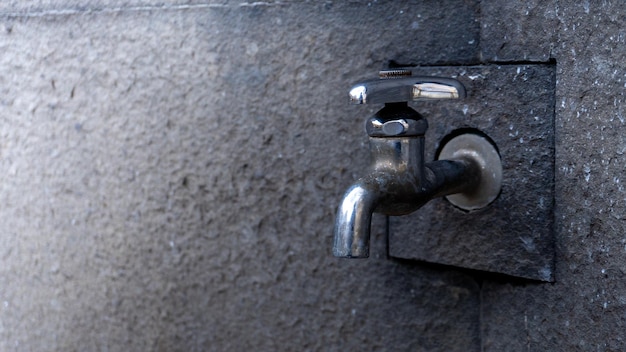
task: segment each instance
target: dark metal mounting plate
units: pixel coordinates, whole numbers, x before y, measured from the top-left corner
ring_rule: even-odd
[[[389,253],[393,257],[425,261],[543,281],[554,281],[554,173],[555,133],[554,128],[555,64],[532,64],[528,65],[497,65],[450,67],[424,67],[414,69],[414,74],[453,77],[461,81],[468,90],[467,100],[417,103],[412,106],[428,119],[430,128],[426,136],[426,160],[433,160],[441,139],[457,130],[467,128],[478,129],[494,140],[502,157],[503,175],[502,192],[493,204],[482,210],[467,213],[456,208],[443,198],[433,200],[411,215],[390,218]]]

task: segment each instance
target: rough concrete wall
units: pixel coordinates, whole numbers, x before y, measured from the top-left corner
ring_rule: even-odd
[[[82,350],[139,351],[344,350],[479,350],[479,286],[470,275],[386,259],[384,217],[376,220],[372,259],[364,261],[335,260],[330,254],[334,213],[342,191],[362,172],[368,161],[363,122],[372,109],[346,106],[346,89],[354,80],[369,76],[392,61],[412,61],[414,52],[429,63],[475,61],[479,34],[476,4],[426,2],[409,6],[397,3],[202,3],[141,1],[79,2],[62,1],[20,2],[0,5],[0,334],[1,351],[63,351]],[[442,20],[450,26],[439,38],[423,39],[421,30],[436,27]],[[463,45],[448,45],[455,38],[461,38]]]
[[[626,73],[624,66],[626,31],[626,6],[623,2],[575,1],[538,1],[521,4],[497,1],[482,1],[483,42],[490,59],[509,61],[554,58],[557,63],[556,107],[556,224],[556,284],[532,284],[516,282],[486,282],[483,286],[483,342],[485,351],[622,351],[626,349],[626,238],[626,191],[624,187],[626,141],[624,112]]]
[[[626,300],[624,246],[625,191],[621,185],[626,147],[622,106],[626,73],[623,67],[626,6],[620,3],[560,1],[502,2],[362,2],[260,3],[132,0],[106,1],[29,1],[0,3],[0,333],[0,351],[134,350],[273,350],[552,351],[623,350]],[[544,62],[556,58],[556,284],[540,284],[385,258],[385,218],[376,218],[372,258],[361,261],[338,260],[330,256],[331,228],[340,193],[363,171],[368,161],[362,122],[373,109],[345,105],[345,89],[352,83],[393,62],[404,64],[458,64],[531,61]]]

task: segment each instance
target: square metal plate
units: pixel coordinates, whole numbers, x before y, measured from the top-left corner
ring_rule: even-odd
[[[389,254],[394,257],[437,263],[543,281],[554,281],[554,143],[555,65],[549,64],[527,65],[492,65],[464,67],[427,67],[414,69],[414,75],[432,75],[458,78],[467,88],[468,96],[465,100],[418,103],[411,105],[427,118],[430,127],[426,137],[426,160],[432,160],[442,139],[456,130],[470,128],[479,130],[493,139],[498,147],[503,166],[503,184],[500,196],[487,208],[468,213],[456,208],[443,198],[434,199],[413,214],[399,217],[390,217]]]

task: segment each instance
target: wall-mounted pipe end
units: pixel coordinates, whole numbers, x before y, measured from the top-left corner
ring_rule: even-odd
[[[438,157],[439,160],[448,160],[463,159],[470,160],[479,166],[479,181],[476,187],[469,191],[448,195],[446,197],[452,204],[461,209],[468,211],[472,211],[484,208],[490,204],[497,198],[500,193],[502,185],[502,165],[500,156],[494,145],[487,138],[475,133],[464,133],[453,138],[444,145]]]

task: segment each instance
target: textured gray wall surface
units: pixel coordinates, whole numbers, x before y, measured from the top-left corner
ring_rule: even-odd
[[[623,351],[626,320],[625,191],[622,184],[626,146],[623,111],[626,4],[605,2],[530,1],[523,4],[502,1],[338,2],[234,2],[125,0],[2,1],[0,8],[0,351],[235,351],[366,350],[427,351]],[[350,84],[390,64],[447,65],[499,62],[545,62],[556,59],[555,284],[537,283],[386,257],[386,218],[376,218],[370,260],[337,260],[330,255],[333,215],[342,193],[369,163],[363,121],[375,108],[347,106],[345,93]]]
[[[626,73],[624,62],[626,55],[626,3],[591,1],[532,1],[524,4],[496,1],[482,2],[482,13],[492,20],[483,19],[482,42],[492,56],[488,60],[514,61],[526,58],[541,59],[550,56],[557,62],[556,101],[555,229],[556,235],[556,284],[527,284],[499,282],[486,282],[483,286],[483,343],[485,351],[626,351],[626,190],[624,186],[626,142],[626,120],[624,116]]]
[[[353,80],[373,74],[393,59],[401,60],[415,48],[432,63],[449,57],[468,62],[475,59],[479,31],[473,15],[479,10],[475,4],[453,3],[443,6],[352,3],[279,3],[151,4],[147,2],[59,2],[22,2],[0,7],[0,237],[0,351],[237,351],[362,350],[391,348],[397,350],[450,350],[460,346],[479,349],[479,286],[470,276],[451,270],[435,270],[385,259],[385,218],[377,219],[373,259],[362,261],[337,260],[330,253],[334,213],[341,194],[369,161],[362,121],[371,111],[346,105],[346,90]],[[449,46],[447,41],[406,36],[434,26],[442,19],[455,24],[447,36],[464,38],[465,46]]]

